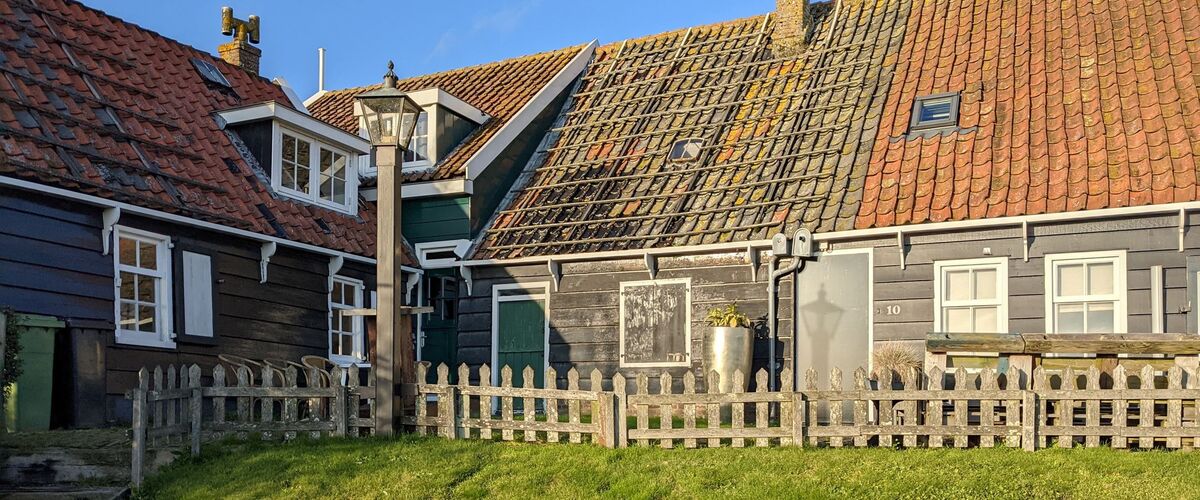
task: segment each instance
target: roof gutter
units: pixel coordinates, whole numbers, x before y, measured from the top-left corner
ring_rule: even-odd
[[[1200,202],[1180,202],[1167,204],[1114,208],[958,221],[953,221],[818,233],[814,233],[814,241],[846,241],[888,237],[902,239],[910,235],[988,228],[1017,227],[1025,231],[1032,225],[1061,222],[1071,222],[1133,216],[1160,215],[1179,215],[1179,234],[1181,249],[1186,228],[1186,216],[1188,211],[1200,211]],[[609,260],[647,256],[693,255],[729,251],[743,251],[750,248],[771,248],[771,240],[754,240],[748,241],[703,245],[628,250],[524,257],[509,259],[478,259],[461,261],[460,265],[470,267],[540,263],[552,261],[559,262]]]
[[[0,175],[0,185],[5,185],[25,190],[40,192],[106,208],[118,208],[123,213],[140,215],[150,218],[183,224],[194,227],[237,236],[261,243],[274,243],[280,246],[288,247],[330,257],[341,257],[348,260],[370,265],[376,265],[376,259],[359,255],[294,241],[230,227],[116,201],[80,193],[64,189]],[[401,266],[403,270],[412,273],[423,274],[422,270],[406,266]]]

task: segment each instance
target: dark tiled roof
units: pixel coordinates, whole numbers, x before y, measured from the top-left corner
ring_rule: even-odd
[[[764,16],[661,34],[602,46],[554,131],[543,161],[532,163],[506,208],[498,214],[475,252],[478,259],[707,244],[762,239],[802,224],[818,231],[851,229],[856,216],[879,111],[900,46],[908,8],[907,0],[883,0],[869,2],[845,1],[835,14],[827,4],[813,4],[810,15],[817,20],[807,50],[793,58],[772,53],[773,20]],[[697,161],[669,163],[665,154],[675,140],[698,137],[705,144]]]
[[[374,255],[375,220],[365,207],[356,217],[272,195],[247,165],[229,137],[219,129],[213,115],[215,111],[271,100],[287,104],[285,93],[270,81],[247,73],[211,55],[74,2],[63,0],[40,0],[36,5],[18,0],[0,2],[0,174],[285,239],[366,256]],[[190,63],[193,57],[208,61],[220,68],[231,84],[232,90],[207,85]]]
[[[931,0],[916,3],[880,124],[864,198],[855,226],[859,228],[1144,205],[1200,200],[1197,182],[1200,164],[1200,4],[1194,0],[1066,0],[1050,2],[1030,0]],[[906,136],[914,98],[939,92],[961,92],[960,131],[926,137]]]
[[[491,116],[489,120],[470,134],[460,145],[443,158],[430,171],[407,174],[404,181],[415,182],[459,178],[465,174],[466,162],[511,119],[579,53],[583,45],[563,49],[405,79],[398,82],[397,87],[405,91],[415,91],[437,87]],[[334,91],[324,94],[307,107],[313,115],[352,133],[358,133],[358,123],[353,114],[353,100],[358,94],[378,88],[376,85]]]

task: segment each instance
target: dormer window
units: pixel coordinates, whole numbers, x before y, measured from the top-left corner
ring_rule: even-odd
[[[351,134],[294,109],[274,102],[268,102],[219,112],[224,128],[236,133],[262,170],[261,174],[270,178],[272,189],[279,195],[350,214],[358,213],[358,166],[370,153],[370,143],[358,136]]]
[[[279,127],[279,142],[278,176],[272,176],[278,179],[278,188],[282,191],[306,201],[345,208],[347,204],[347,191],[349,163],[349,153],[322,143],[287,128]]]
[[[429,166],[430,162],[429,143],[429,135],[428,112],[422,111],[418,116],[413,132],[409,147],[404,153],[402,169],[415,168]]]

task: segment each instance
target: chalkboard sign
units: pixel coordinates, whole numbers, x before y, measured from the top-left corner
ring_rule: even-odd
[[[675,365],[686,365],[690,363],[690,279],[671,279],[666,280],[622,282],[620,294],[621,366],[652,365],[656,366]]]

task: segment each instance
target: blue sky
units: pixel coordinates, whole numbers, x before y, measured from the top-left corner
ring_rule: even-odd
[[[229,39],[220,34],[220,7],[229,4],[239,19],[255,13],[262,19],[263,76],[283,76],[303,98],[317,90],[317,47],[326,47],[326,88],[334,89],[379,82],[389,58],[396,61],[396,72],[402,76],[423,74],[569,46],[596,39],[605,43],[684,27],[728,20],[770,12],[774,7],[774,0],[601,0],[597,1],[531,0],[350,1],[280,0],[82,0],[87,4],[192,46],[215,53],[215,47]]]

